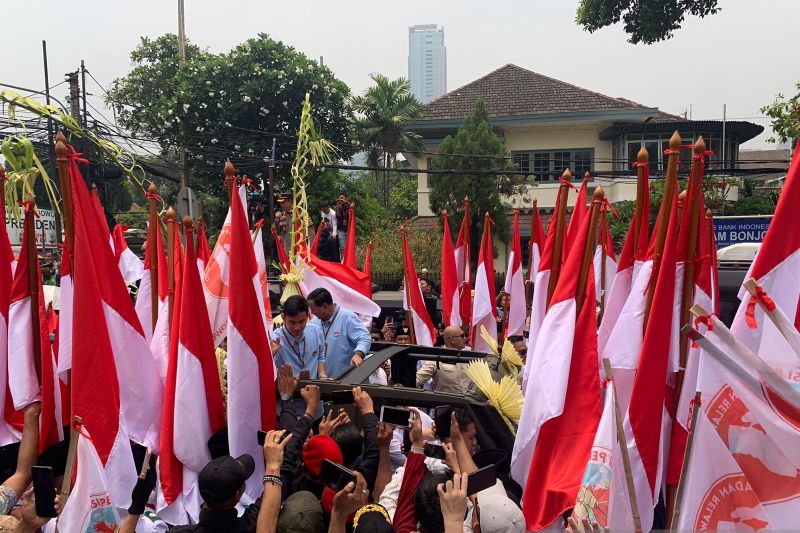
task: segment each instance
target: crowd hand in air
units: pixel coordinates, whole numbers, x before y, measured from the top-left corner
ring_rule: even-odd
[[[590,522],[586,517],[579,521],[572,516],[568,518],[568,525],[565,529],[565,533],[604,533],[606,530],[596,522]]]
[[[33,489],[31,488],[23,494],[20,503],[20,522],[16,531],[23,533],[28,531],[32,532],[36,531],[50,521],[51,517],[39,517],[36,513],[35,502],[33,496]],[[60,496],[54,496],[56,514],[60,515],[62,510]]]
[[[380,423],[378,429],[378,433],[377,440],[379,448],[388,448],[392,440],[394,433],[394,429],[391,425],[384,423]]]
[[[292,396],[293,393],[296,388],[298,381],[293,375],[293,371],[290,364],[286,363],[279,370],[278,384],[277,382],[279,392],[282,398],[287,399]]]
[[[265,473],[272,475],[279,475],[281,466],[283,462],[284,450],[288,442],[292,439],[293,435],[290,433],[284,438],[282,438],[287,430],[272,430],[267,433],[264,443],[263,449],[265,465]]]
[[[270,346],[273,358],[274,357],[275,357],[281,346],[280,339],[279,337],[275,339],[270,341]]]
[[[345,531],[345,524],[347,517],[367,503],[369,492],[367,488],[367,484],[360,472],[354,471],[356,482],[350,482],[340,491],[334,496],[333,503],[333,509],[331,515],[329,533],[340,533]]]
[[[425,442],[423,434],[421,414],[418,409],[411,407],[410,410],[414,415],[410,421],[410,432],[409,436],[413,447],[423,448]]]
[[[316,385],[307,385],[301,389],[300,394],[306,405],[306,409],[305,414],[312,420],[316,419],[316,414],[319,408],[320,398],[320,388]]]
[[[354,402],[361,415],[365,415],[370,413],[374,413],[374,409],[373,400],[366,391],[363,391],[361,387],[354,387],[352,393],[353,391]]]
[[[441,443],[445,453],[445,463],[455,474],[460,474],[461,470],[457,459],[457,455],[456,451],[454,447],[451,443]],[[466,478],[466,475],[463,476]]]
[[[451,480],[437,486],[437,491],[439,496],[441,511],[444,519],[445,529],[445,533],[454,533],[463,531],[464,518],[467,508],[467,497],[468,475],[463,475],[456,473]]]
[[[338,414],[334,418],[335,413],[334,409],[330,409],[327,414],[323,416],[319,425],[319,435],[325,435],[332,436],[336,428],[342,425],[344,425],[350,422],[349,417],[344,409],[340,408]]]

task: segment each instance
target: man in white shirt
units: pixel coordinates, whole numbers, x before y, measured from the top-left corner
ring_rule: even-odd
[[[336,215],[335,211],[331,210],[329,204],[326,202],[321,204],[321,213],[322,219],[326,220],[331,228],[331,234],[335,239],[337,236],[337,224]]]

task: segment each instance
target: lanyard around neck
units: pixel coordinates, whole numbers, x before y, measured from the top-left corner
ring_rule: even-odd
[[[306,345],[306,341],[304,335],[302,339],[296,341],[298,345],[302,342],[302,353],[294,346],[289,338],[286,333],[285,327],[282,331],[282,334],[290,350],[297,356],[300,361],[301,368],[305,366]]]

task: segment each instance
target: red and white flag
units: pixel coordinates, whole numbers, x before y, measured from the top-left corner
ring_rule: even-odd
[[[39,453],[63,439],[61,394],[56,362],[52,351],[47,324],[39,261],[29,261],[31,253],[36,257],[36,250],[30,250],[31,233],[35,231],[35,208],[33,204],[26,203],[22,242],[12,287],[10,300],[8,330],[8,383],[15,410],[19,410],[35,401],[41,401]]]
[[[594,263],[596,294],[596,301],[605,303],[612,288],[617,269],[617,261],[606,213],[607,211],[605,203],[600,216],[598,236],[598,242],[595,248]]]
[[[76,463],[76,476],[75,483],[57,522],[59,531],[112,533],[117,530],[122,523],[115,509],[128,506],[114,497],[114,484],[113,473],[108,471],[97,448],[104,443],[93,441],[85,427],[80,430],[77,444]]]
[[[673,194],[663,254],[650,282],[655,284],[654,294],[640,350],[640,355],[629,404],[623,425],[629,452],[636,496],[643,530],[648,531],[653,528],[654,508],[658,501],[665,467],[665,451],[669,441],[670,418],[667,412],[667,384],[672,351],[676,348],[677,341],[674,337],[677,265],[677,195]],[[617,523],[612,516],[612,527]]]
[[[14,416],[15,412],[8,387],[8,333],[10,296],[13,282],[12,265],[14,258],[5,224],[0,227],[0,410],[2,414],[0,418],[0,447],[19,441],[19,433],[13,429],[10,423]],[[0,196],[0,214],[5,221],[5,202]]]
[[[201,499],[196,485],[199,472],[211,459],[206,443],[212,435],[225,426],[225,413],[209,319],[205,307],[205,300],[199,273],[193,268],[197,260],[190,232],[186,240],[186,252],[183,265],[184,275],[176,293],[169,361],[166,381],[158,467],[159,471],[158,514],[169,523],[189,523],[187,513],[196,524],[198,519]]]
[[[471,315],[472,309],[472,293],[471,260],[470,244],[471,240],[470,217],[470,209],[469,202],[466,198],[464,201],[464,211],[462,221],[456,243],[454,253],[456,268],[456,272],[460,297],[460,306],[461,322],[462,326],[468,326],[469,331],[472,331],[472,319]]]
[[[170,294],[177,294],[176,289],[171,290],[169,286],[169,262],[172,261],[173,281],[173,287],[177,288],[181,282],[183,262],[181,240],[181,224],[174,218],[166,218],[165,222],[168,229],[170,224],[174,224],[174,241],[172,245],[172,253],[168,255],[164,253],[163,247],[159,252],[159,305],[157,321],[155,326],[150,344],[150,350],[156,362],[162,381],[166,379],[171,337],[170,310]],[[167,246],[171,246],[168,241]]]
[[[590,213],[587,204],[587,188],[588,180],[584,179],[580,186],[566,232],[566,246],[568,250],[577,238],[579,238],[578,234],[584,218]],[[571,189],[575,189],[575,186],[571,183],[568,184]]]
[[[324,288],[328,290],[337,304],[357,314],[362,315],[376,317],[380,315],[380,307],[372,300],[371,275],[349,267],[342,263],[325,261],[312,254],[301,252],[296,259],[296,265],[302,270],[304,278],[299,284],[303,294],[308,294],[317,288]]]
[[[257,441],[257,431],[262,430],[266,431],[274,427],[276,415],[275,392],[275,376],[273,370],[272,354],[262,318],[262,309],[257,294],[261,290],[251,236],[242,200],[234,194],[230,211],[229,251],[230,255],[230,312],[227,335],[228,339],[227,375],[228,391],[227,415],[230,454],[235,457],[247,452],[255,459],[257,472],[263,468],[263,451]],[[262,482],[254,475],[247,481],[246,492],[251,499],[257,498],[263,490]]]
[[[266,331],[271,332],[273,323],[269,287],[266,258],[264,250],[263,235],[263,219],[255,224],[255,234],[253,240],[253,245],[255,257],[258,268],[259,290],[257,294]]]
[[[355,208],[353,204],[350,204],[348,211],[348,217],[349,217],[347,230],[345,250],[344,250],[342,263],[351,268],[357,270],[356,245],[356,223]]]
[[[522,267],[522,257],[519,224],[519,212],[514,210],[512,246],[508,261],[504,290],[510,297],[505,337],[523,334],[526,316],[526,305],[524,275]]]
[[[544,318],[533,353],[528,359],[531,367],[524,393],[525,398],[511,460],[511,476],[524,487],[522,508],[528,530],[541,530],[551,525],[566,511],[574,506],[602,413],[597,349],[594,277],[590,262],[585,276],[586,282],[582,294],[578,294],[584,253],[591,224],[591,217],[585,217],[578,239],[574,242],[555,290],[550,308]]]
[[[205,229],[205,223],[202,222],[198,224],[197,241],[197,262],[201,280],[203,279],[207,265],[211,256],[211,252],[209,246]]]
[[[476,270],[475,291],[472,312],[472,346],[475,351],[491,353],[491,348],[481,334],[481,326],[485,327],[490,337],[497,340],[497,319],[495,277],[493,258],[493,247],[491,233],[491,227],[492,221],[487,213],[484,219],[484,224],[478,263]]]
[[[60,269],[60,278],[58,326],[56,332],[54,346],[57,358],[58,372],[62,381],[66,381],[67,371],[72,367],[72,331],[73,309],[73,285],[71,271],[71,254],[66,243],[63,248]]]
[[[70,176],[73,200],[75,239],[73,255],[73,306],[78,312],[73,314],[73,331],[72,398],[73,414],[81,416],[105,465],[114,446],[131,456],[127,439],[152,448],[157,453],[163,396],[163,385],[140,323],[110,247],[104,246],[107,237],[73,155],[70,159]],[[115,497],[124,508],[130,497],[130,484],[121,472],[109,478],[122,490]]]
[[[400,232],[404,261],[404,289],[403,308],[410,312],[413,323],[415,339],[415,344],[425,346],[432,347],[436,339],[436,331],[427,311],[419,283],[405,229],[403,227]]]
[[[443,236],[441,258],[441,287],[442,315],[443,321],[448,326],[460,326],[461,322],[459,284],[456,267],[455,254],[449,226],[448,215],[446,211],[443,211],[442,218]]]
[[[365,253],[365,257],[364,261],[363,272],[371,281],[371,258],[376,244],[372,241],[370,241],[367,246]],[[371,288],[372,288],[370,283],[370,296],[371,294]]]
[[[789,168],[772,221],[749,273],[784,312],[797,329],[800,324],[800,246],[800,232],[795,230],[800,222],[800,211],[797,207],[800,201],[800,140]],[[731,328],[734,334],[755,353],[770,363],[788,369],[799,366],[793,350],[774,324],[765,316],[764,311],[757,303],[757,298],[744,291],[741,295],[742,301]]]
[[[148,226],[147,239],[145,245],[144,273],[137,292],[135,309],[149,346],[152,341],[154,328],[157,322],[167,294],[166,256],[164,250],[161,228],[160,223]],[[154,289],[157,293],[156,305],[157,309],[153,313],[153,293]],[[156,265],[152,264],[152,255],[153,246],[155,246]],[[153,270],[156,275],[156,288],[153,287]]]
[[[534,284],[545,244],[545,235],[541,219],[537,205],[533,204],[532,210],[530,239],[528,244],[529,250],[529,256],[528,281]]]
[[[114,252],[123,278],[129,285],[141,279],[144,273],[144,265],[141,259],[132,252],[127,245],[124,234],[128,226],[117,224],[114,228],[112,236],[114,247]]]
[[[230,258],[231,224],[231,208],[228,212],[207,265],[203,278],[203,284],[206,297],[206,301],[215,344],[216,347],[225,339],[228,320],[229,296],[229,274],[231,267]],[[240,201],[246,212],[246,189],[244,184],[238,188]]]

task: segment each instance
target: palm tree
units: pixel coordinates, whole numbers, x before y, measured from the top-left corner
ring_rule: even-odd
[[[363,95],[352,98],[352,106],[357,115],[353,122],[356,137],[367,154],[368,166],[383,167],[383,184],[377,184],[383,195],[383,206],[388,208],[389,190],[388,169],[394,167],[398,152],[418,153],[423,150],[422,137],[408,129],[409,125],[422,116],[423,106],[411,93],[409,81],[404,78],[392,80],[381,74],[372,74],[371,78],[376,84],[366,89]],[[379,176],[376,171],[376,183]]]

